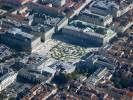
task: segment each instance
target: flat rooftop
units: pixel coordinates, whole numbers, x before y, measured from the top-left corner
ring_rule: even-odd
[[[88,23],[87,23],[83,21],[77,20],[72,20],[74,21],[70,22],[69,26],[78,30],[82,30],[84,32],[91,32],[93,35],[93,33],[97,33],[99,36],[103,36],[110,37],[115,34],[117,33],[112,30],[101,26],[100,26]]]
[[[131,0],[97,0],[99,1],[94,1],[92,5],[90,6],[106,12],[107,13],[111,13],[115,12],[119,10],[122,10],[129,6],[129,5],[133,3],[133,1]]]
[[[2,44],[0,44],[0,60],[4,59],[3,58],[11,56],[13,53],[10,48]]]
[[[95,1],[95,3],[91,6],[96,7],[100,9],[105,10],[111,9],[110,8],[111,6],[115,8],[119,9],[119,5],[118,5],[112,0],[98,0],[100,1]]]
[[[103,20],[107,15],[103,15],[97,14],[90,12],[90,10],[88,9],[84,9],[86,10],[81,11],[80,15],[84,15],[88,16],[99,19],[99,20]]]
[[[27,32],[22,32],[21,29],[16,28],[12,28],[11,30],[10,28],[8,32],[14,35],[20,35],[27,38],[32,39],[34,38],[34,35],[26,33]]]
[[[26,57],[22,60],[20,61],[23,63],[30,66],[31,64],[31,68],[33,64],[34,65],[37,67],[37,65],[39,65],[43,63],[45,59],[46,58],[41,55],[34,53]]]

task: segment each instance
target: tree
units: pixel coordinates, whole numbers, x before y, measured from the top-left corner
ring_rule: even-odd
[[[68,77],[64,74],[60,73],[56,75],[55,75],[53,79],[52,78],[52,82],[53,82],[58,85],[58,86],[67,84],[68,80]]]
[[[16,100],[16,97],[11,97],[7,100]]]

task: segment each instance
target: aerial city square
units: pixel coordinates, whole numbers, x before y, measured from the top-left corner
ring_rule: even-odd
[[[0,100],[133,100],[133,0],[0,0]]]

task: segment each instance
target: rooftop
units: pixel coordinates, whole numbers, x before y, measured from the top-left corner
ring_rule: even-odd
[[[99,26],[92,24],[88,23],[78,20],[72,20],[74,21],[70,22],[69,26],[73,29],[74,29],[85,32],[86,34],[88,32],[92,34],[92,35],[96,35],[101,37],[105,37],[106,36],[108,38],[112,37],[115,33],[116,35],[116,32],[110,29],[100,26]]]
[[[126,13],[120,17],[119,18],[115,18],[113,24],[115,27],[126,27],[127,25],[133,22],[133,10],[130,10],[130,11]],[[131,26],[133,24],[129,25]]]
[[[8,73],[7,73],[1,77],[0,78],[0,83],[7,78],[10,77],[16,73],[14,72],[10,72]]]
[[[36,85],[30,89],[30,90],[22,99],[22,100],[26,100],[30,98],[34,100],[35,99],[43,99],[47,97],[49,97],[49,95],[54,91],[52,90],[56,90],[56,87],[53,86],[49,84],[45,84],[43,85],[40,84]]]
[[[31,67],[33,66],[33,65],[37,67],[38,66],[42,64],[44,61],[45,59],[46,58],[41,55],[34,53],[24,58],[21,62]]]
[[[14,29],[10,29],[8,32],[14,35],[20,35],[27,38],[32,39],[34,38],[34,35],[26,33],[27,32],[22,32],[21,29],[13,28]]]
[[[119,5],[118,5],[112,0],[108,1],[110,0],[98,0],[100,1],[95,1],[95,3],[91,6],[98,7],[96,8],[107,10],[111,8],[111,7],[115,7],[113,8],[119,9]]]
[[[57,71],[58,70],[59,70],[64,73],[70,73],[74,71],[75,70],[75,66],[71,64],[64,62],[57,62],[55,63],[50,66],[49,67]]]
[[[10,48],[5,45],[1,44],[0,45],[0,60],[1,60],[12,55],[13,53]]]

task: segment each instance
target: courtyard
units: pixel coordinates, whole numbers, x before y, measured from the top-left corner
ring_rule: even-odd
[[[78,60],[79,59],[86,54],[86,49],[79,46],[71,45],[69,45],[65,43],[60,43],[55,46],[50,50],[51,54],[52,57],[58,60],[64,60],[62,61],[66,60],[64,61],[73,60]]]

